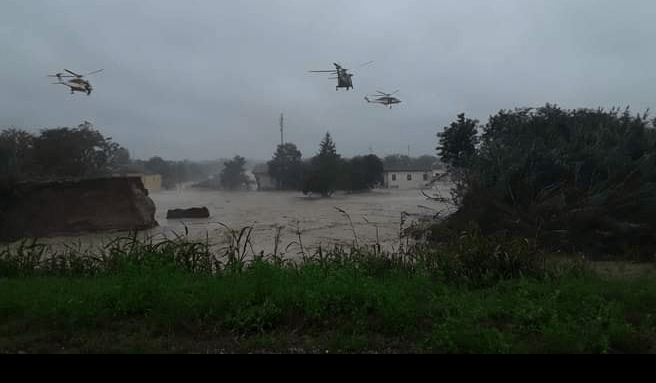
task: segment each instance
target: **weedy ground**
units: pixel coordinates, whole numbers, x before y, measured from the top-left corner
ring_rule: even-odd
[[[298,249],[301,262],[295,262],[276,245],[273,254],[249,254],[250,227],[230,232],[230,240],[224,249],[214,253],[206,243],[183,238],[157,243],[132,236],[122,237],[92,252],[72,247],[54,254],[34,239],[0,250],[0,353],[488,353],[656,353],[656,268],[653,263],[636,264],[627,262],[594,266],[578,254],[544,255],[537,243],[526,238],[496,239],[465,232],[438,246],[408,246],[393,253],[382,251],[380,246],[358,246],[308,250],[299,242],[285,249]]]

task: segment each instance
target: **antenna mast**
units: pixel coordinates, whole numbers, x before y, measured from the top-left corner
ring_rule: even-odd
[[[282,146],[284,142],[283,141],[283,113],[281,113],[280,118],[280,124],[281,142],[281,146]]]

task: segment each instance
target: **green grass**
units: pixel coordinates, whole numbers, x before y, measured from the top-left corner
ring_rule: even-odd
[[[201,244],[181,239],[158,245],[127,238],[90,255],[73,252],[58,255],[59,263],[36,259],[41,247],[27,243],[22,249],[0,252],[0,352],[89,353],[164,353],[273,352],[360,353],[652,353],[656,352],[656,273],[618,277],[603,276],[578,261],[559,261],[556,267],[545,262],[538,250],[525,240],[499,241],[465,236],[441,248],[415,248],[402,254],[385,254],[374,248],[318,250],[299,263],[286,262],[283,254],[246,258],[247,230],[233,237],[242,243],[229,245],[219,257]]]

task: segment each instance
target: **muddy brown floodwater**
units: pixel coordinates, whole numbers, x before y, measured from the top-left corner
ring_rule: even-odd
[[[208,240],[213,247],[226,246],[229,229],[240,231],[243,227],[252,227],[251,236],[252,249],[256,254],[262,251],[266,254],[274,253],[275,239],[279,234],[279,249],[292,258],[301,251],[298,245],[299,235],[304,248],[308,250],[318,247],[331,248],[336,245],[350,246],[357,240],[358,245],[368,245],[380,243],[385,251],[399,248],[402,213],[409,214],[404,220],[404,228],[417,217],[434,214],[439,211],[445,214],[451,211],[451,206],[428,199],[418,190],[379,189],[359,194],[337,194],[329,198],[308,197],[299,192],[254,191],[246,192],[213,191],[186,188],[176,190],[155,192],[150,194],[157,208],[155,217],[159,224],[156,228],[139,233],[140,238],[151,238],[155,241],[175,238],[177,234],[195,239]],[[45,238],[38,242],[57,246],[74,243],[78,246],[100,245],[127,233],[116,232],[72,237]],[[207,206],[211,217],[202,219],[166,219],[167,209]],[[443,184],[434,189],[424,191],[430,195],[437,193],[448,198],[451,185]],[[349,214],[341,213],[338,208]]]

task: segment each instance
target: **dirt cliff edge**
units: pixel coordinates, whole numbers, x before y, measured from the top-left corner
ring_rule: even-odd
[[[139,177],[108,177],[101,178],[61,181],[39,182],[25,182],[12,186],[10,192],[3,193],[3,200],[0,209],[0,239],[9,240],[27,237],[47,237],[84,234],[89,232],[150,229],[158,225],[154,217],[156,207]]]

